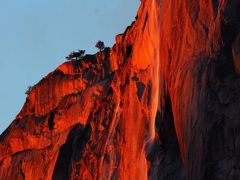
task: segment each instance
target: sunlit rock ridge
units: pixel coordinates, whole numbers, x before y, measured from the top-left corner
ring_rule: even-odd
[[[9,127],[0,137],[0,179],[27,179],[31,180],[60,179],[127,179],[140,180],[144,179],[175,180],[235,180],[240,179],[240,41],[240,0],[142,0],[135,20],[122,35],[117,35],[115,45],[109,50],[107,49],[94,55],[87,55],[81,60],[64,63],[45,77],[32,88],[21,111]]]

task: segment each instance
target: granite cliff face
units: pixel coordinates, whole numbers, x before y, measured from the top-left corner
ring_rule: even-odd
[[[22,109],[10,126],[0,137],[0,179],[144,179],[177,180],[185,179],[192,180],[240,179],[240,38],[240,0],[142,0],[135,22],[127,28],[123,34],[116,36],[116,43],[111,49],[92,55],[85,56],[83,60],[64,63],[33,87]]]

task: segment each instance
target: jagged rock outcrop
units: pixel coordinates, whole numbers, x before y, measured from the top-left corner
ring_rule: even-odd
[[[116,44],[108,51],[100,52],[95,55],[86,55],[83,60],[64,63],[34,86],[29,95],[23,108],[11,125],[0,137],[0,179],[146,179],[175,180],[187,179],[192,180],[240,179],[240,64],[240,0],[142,0],[135,22],[123,34],[116,36]]]

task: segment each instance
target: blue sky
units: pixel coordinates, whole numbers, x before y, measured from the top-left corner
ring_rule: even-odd
[[[73,50],[81,49],[85,49],[87,53],[96,53],[95,44],[97,40],[103,40],[107,46],[112,46],[116,35],[123,32],[128,25],[133,21],[141,0],[47,0],[0,0],[0,75],[1,79],[0,96],[0,133],[10,124],[22,107],[26,98],[25,92],[28,86],[36,84],[44,76],[54,69],[59,65],[65,61],[64,57]]]

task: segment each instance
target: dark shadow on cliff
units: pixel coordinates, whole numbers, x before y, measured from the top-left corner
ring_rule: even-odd
[[[148,151],[147,158],[151,164],[150,168],[151,167],[148,171],[148,178],[155,180],[174,180],[178,179],[179,180],[183,179],[182,166],[180,154],[174,125],[174,121],[171,102],[170,97],[166,97],[166,103],[164,111],[162,114],[158,111],[156,116],[155,123],[155,127],[156,135],[154,141],[150,143],[152,144],[147,146],[147,153]]]
[[[73,127],[68,135],[67,140],[61,147],[59,151],[58,157],[56,162],[52,178],[54,180],[68,180],[70,175],[71,159],[72,159],[73,151],[73,144],[74,138],[82,135],[84,131],[84,129],[83,125],[79,124],[78,124]]]

